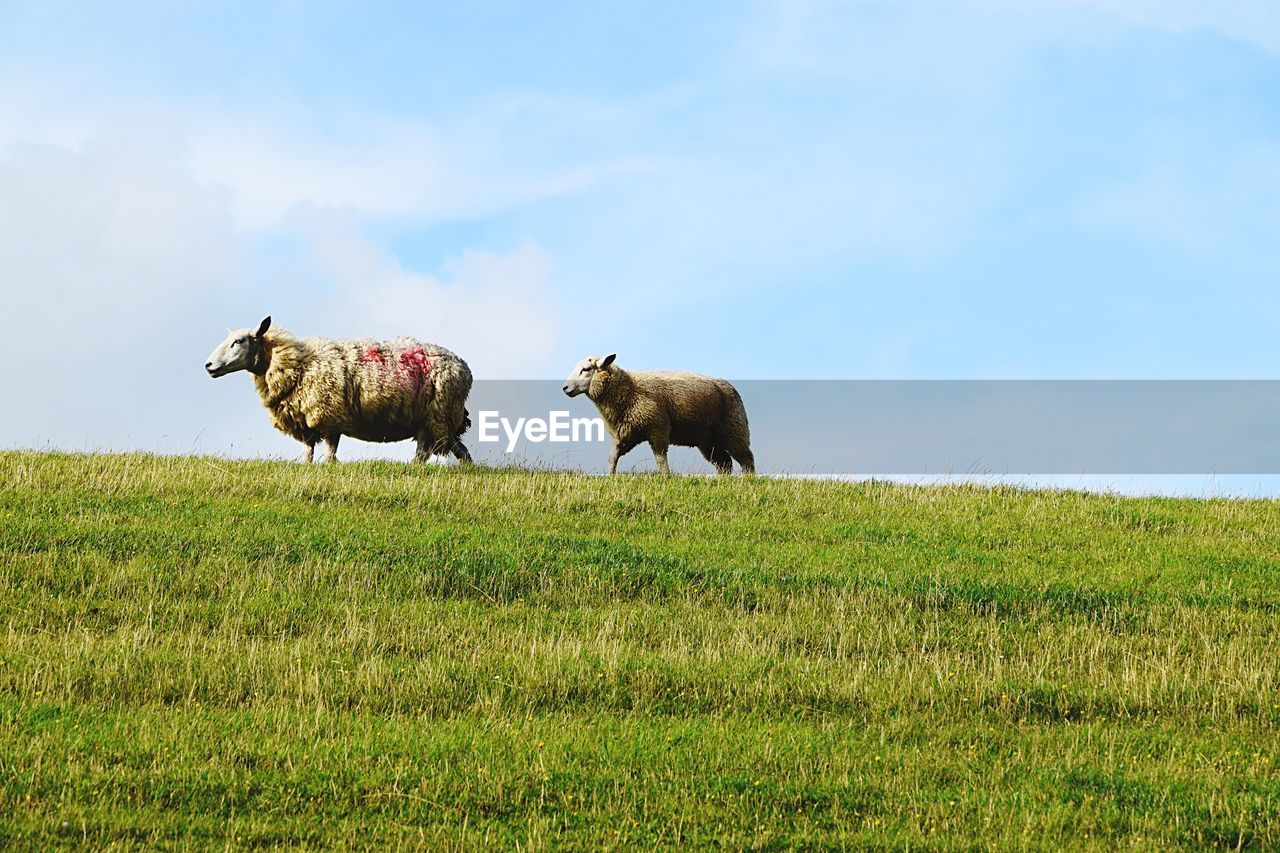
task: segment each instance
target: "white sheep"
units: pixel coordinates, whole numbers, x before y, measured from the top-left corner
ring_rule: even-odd
[[[344,435],[373,443],[417,439],[417,461],[426,461],[433,453],[450,452],[464,463],[472,460],[460,437],[471,423],[464,405],[473,383],[467,363],[447,349],[405,337],[379,342],[368,340],[299,339],[283,329],[273,328],[268,316],[258,327],[232,331],[208,358],[204,369],[214,378],[247,369],[274,426],[306,445],[305,461],[312,462],[316,443],[325,441],[328,461],[335,461],[339,439]]]
[[[570,398],[584,393],[596,405],[613,439],[609,473],[616,473],[618,459],[641,442],[649,441],[660,472],[669,473],[667,454],[669,445],[697,447],[721,474],[730,474],[735,459],[745,475],[755,473],[746,410],[736,389],[727,380],[690,373],[666,371],[630,372],[614,365],[616,353],[603,357],[589,357],[579,362],[561,390]]]

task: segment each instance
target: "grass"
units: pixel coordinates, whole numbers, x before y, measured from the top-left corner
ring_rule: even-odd
[[[272,845],[477,847],[754,846],[1273,848],[1280,844],[1280,504],[1268,501],[1154,499],[986,488],[645,476],[593,477],[560,473],[369,464],[322,466],[184,458],[0,453],[0,846]]]

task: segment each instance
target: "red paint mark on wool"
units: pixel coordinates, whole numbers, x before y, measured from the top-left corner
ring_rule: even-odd
[[[372,345],[361,352],[359,357],[361,362],[366,363],[376,362],[383,363],[383,355],[380,349],[377,345]]]
[[[415,385],[420,385],[430,376],[432,368],[430,359],[421,346],[403,351],[399,357],[400,368],[408,373]]]

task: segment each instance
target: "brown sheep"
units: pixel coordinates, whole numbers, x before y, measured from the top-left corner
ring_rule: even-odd
[[[666,371],[630,372],[614,365],[616,353],[603,357],[589,357],[578,363],[561,390],[570,398],[585,393],[598,409],[613,439],[609,473],[616,473],[618,459],[639,444],[648,440],[660,472],[669,473],[667,454],[669,445],[697,447],[720,474],[732,473],[732,462],[736,459],[745,475],[755,473],[746,410],[736,389],[727,380],[690,373]]]

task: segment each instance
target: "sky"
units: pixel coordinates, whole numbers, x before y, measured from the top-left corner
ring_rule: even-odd
[[[70,3],[0,0],[0,309],[8,336],[0,446],[293,456],[297,445],[272,431],[245,376],[210,381],[201,365],[228,328],[254,325],[266,314],[298,334],[359,337],[409,334],[459,351],[480,379],[561,378],[584,354],[614,352],[625,367],[690,369],[737,379],[1272,378],[1280,374],[1280,50],[1280,5],[1270,0],[978,0],[968,2],[434,3]],[[354,447],[344,454],[406,458],[411,447]]]

